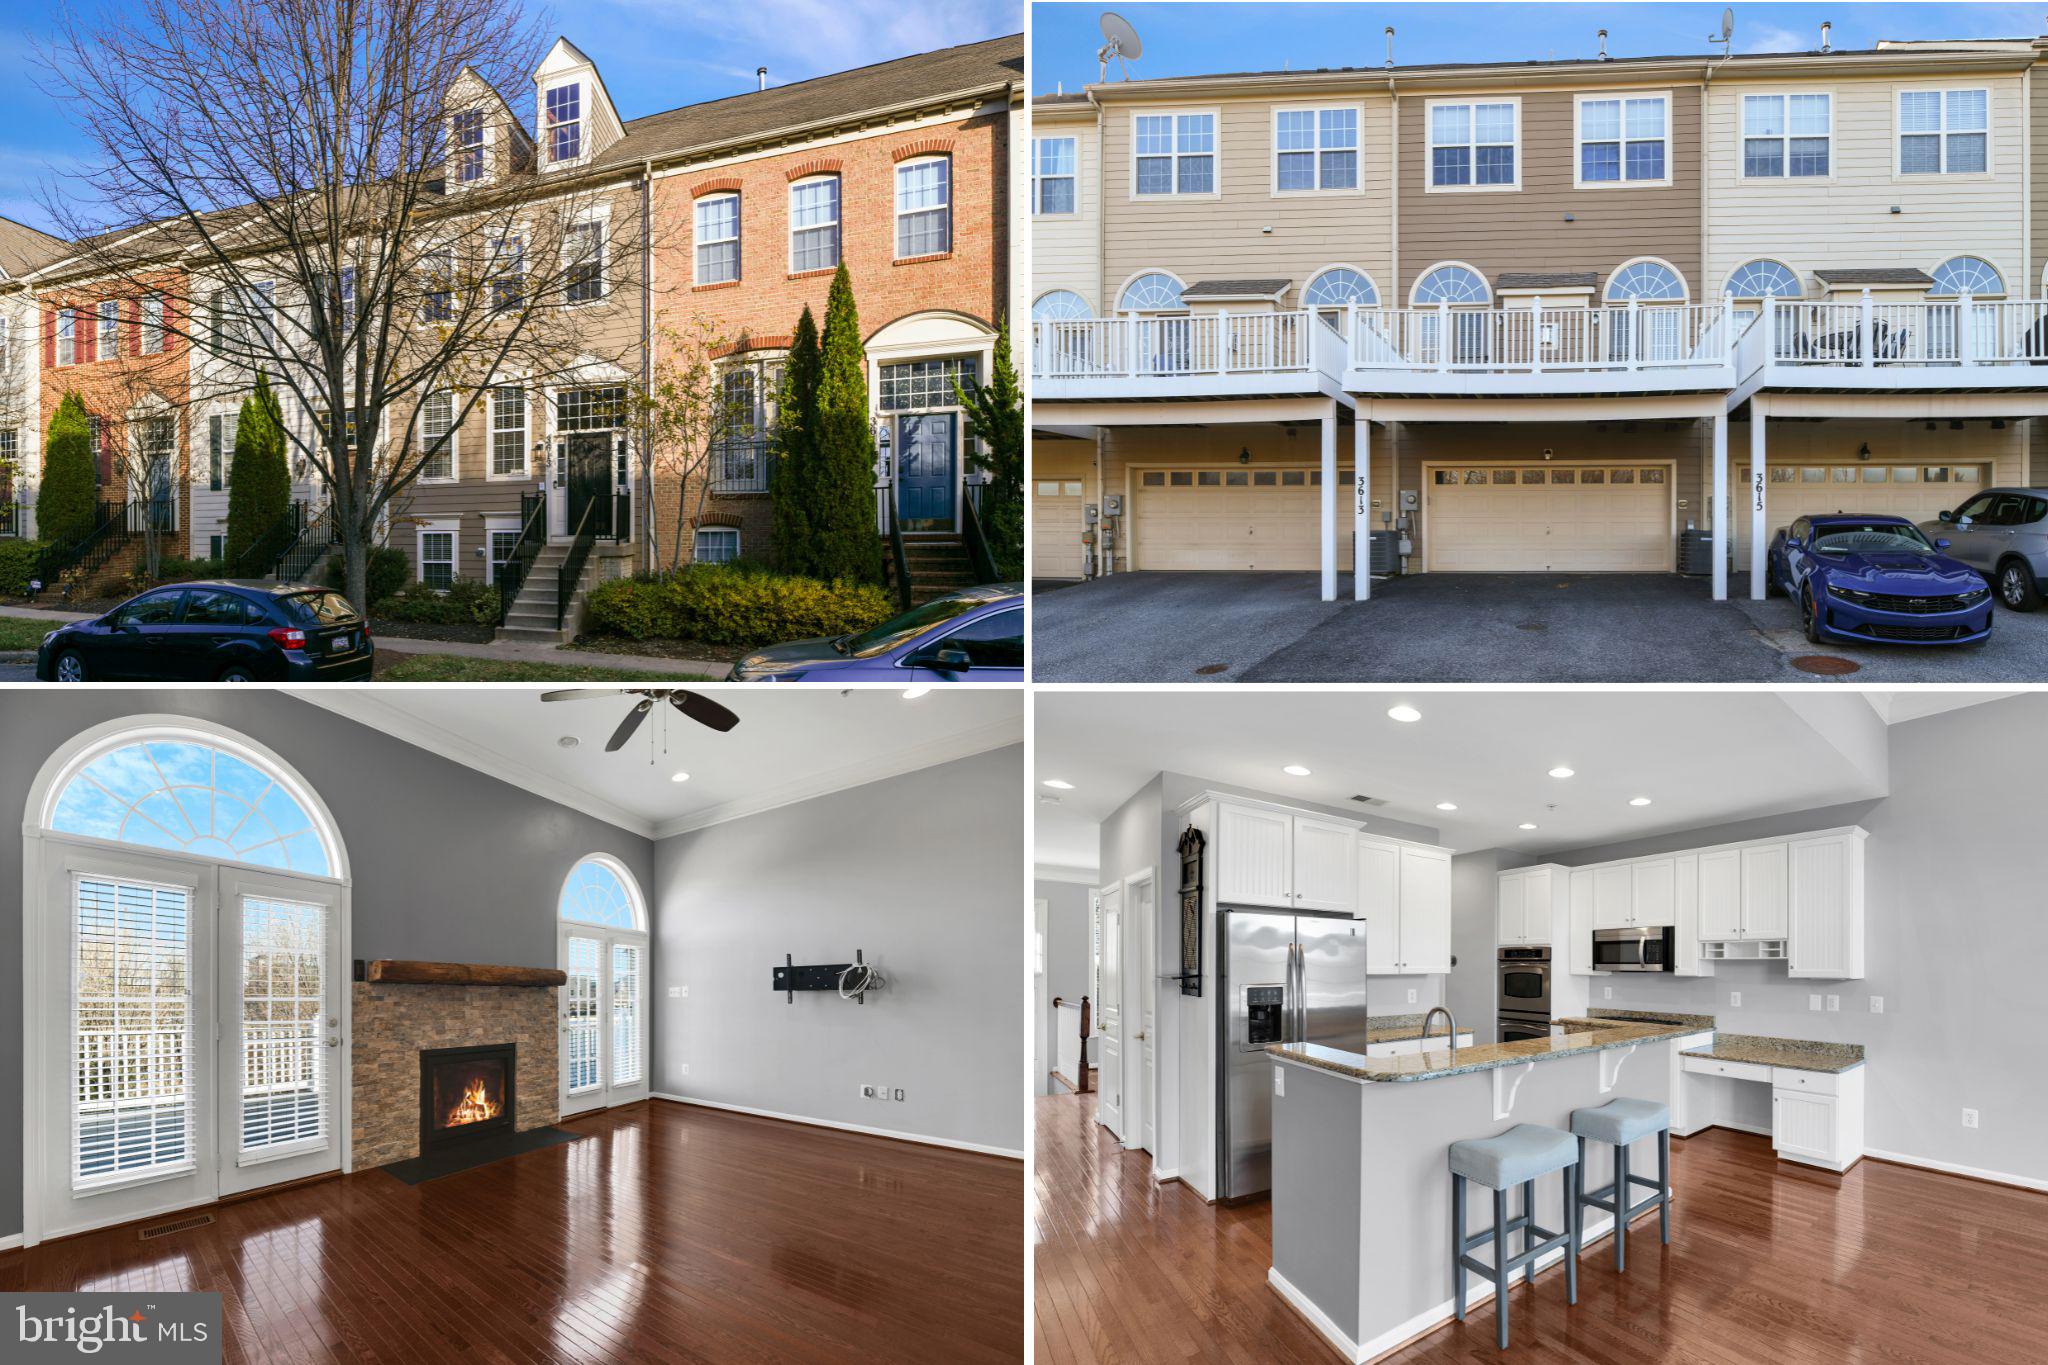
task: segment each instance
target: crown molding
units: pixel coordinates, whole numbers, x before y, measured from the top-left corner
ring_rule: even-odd
[[[1092,888],[1100,883],[1099,869],[1095,867],[1037,862],[1033,866],[1034,881],[1044,881],[1079,885]]]

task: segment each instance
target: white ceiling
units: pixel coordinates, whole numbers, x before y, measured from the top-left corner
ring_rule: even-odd
[[[606,754],[604,746],[635,700],[626,696],[542,703],[539,689],[467,687],[293,690],[292,695],[637,833],[661,837],[1023,741],[1021,695],[1016,689],[949,685],[908,701],[898,688],[823,689],[757,685],[700,689],[740,716],[737,727],[722,735],[664,706],[656,708],[622,750]],[[564,735],[579,740],[573,749],[558,745]],[[677,770],[691,774],[685,783],[671,780]]]
[[[1882,702],[1848,690],[1580,691],[1451,692],[1277,691],[1236,687],[1174,691],[1039,691],[1035,698],[1035,783],[1054,777],[1075,784],[1054,806],[1036,803],[1035,859],[1040,865],[1091,868],[1097,863],[1096,825],[1161,770],[1346,809],[1372,825],[1381,816],[1437,828],[1443,844],[1458,849],[1507,848],[1537,854],[1882,796],[1887,783],[1885,724],[2004,695],[1993,692],[1920,699],[1920,694],[1881,694]],[[1386,709],[1404,701],[1423,712],[1419,723],[1395,722]],[[1355,792],[1388,799],[1386,807],[1367,807],[1348,800]],[[1311,768],[1308,778],[1283,773],[1291,763]],[[1547,775],[1560,764],[1576,771],[1568,780]],[[1441,800],[1457,804],[1454,813],[1434,809]]]

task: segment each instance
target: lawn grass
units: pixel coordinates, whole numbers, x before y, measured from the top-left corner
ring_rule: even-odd
[[[0,616],[0,652],[37,649],[46,634],[65,622],[56,619]]]
[[[499,682],[558,681],[562,682],[655,681],[673,682],[716,681],[706,675],[622,670],[585,666],[484,659],[447,655],[424,654],[399,656],[388,668],[379,667],[376,680],[395,682]]]

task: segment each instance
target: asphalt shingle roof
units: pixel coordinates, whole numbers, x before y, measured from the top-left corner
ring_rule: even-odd
[[[1594,271],[1549,271],[1545,272],[1503,272],[1497,277],[1496,288],[1503,290],[1544,289],[1549,288],[1569,289],[1596,288],[1598,283],[1598,273]]]
[[[17,276],[37,268],[58,257],[69,249],[62,239],[7,218],[0,217],[0,270],[11,276]]]
[[[1200,281],[1182,290],[1182,299],[1208,297],[1268,297],[1278,295],[1290,285],[1291,280],[1287,278],[1252,278]]]
[[[1817,269],[1814,273],[1822,282],[1830,284],[1871,285],[1929,286],[1935,283],[1930,275],[1918,268],[1835,268],[1831,269]]]

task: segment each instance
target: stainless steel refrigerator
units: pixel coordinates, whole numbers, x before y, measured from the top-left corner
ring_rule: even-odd
[[[1272,1060],[1265,1050],[1269,1044],[1307,1041],[1364,1054],[1368,1024],[1366,922],[1346,916],[1228,908],[1219,911],[1220,1008],[1217,1083],[1218,1198],[1239,1199],[1266,1192],[1271,1187]]]

